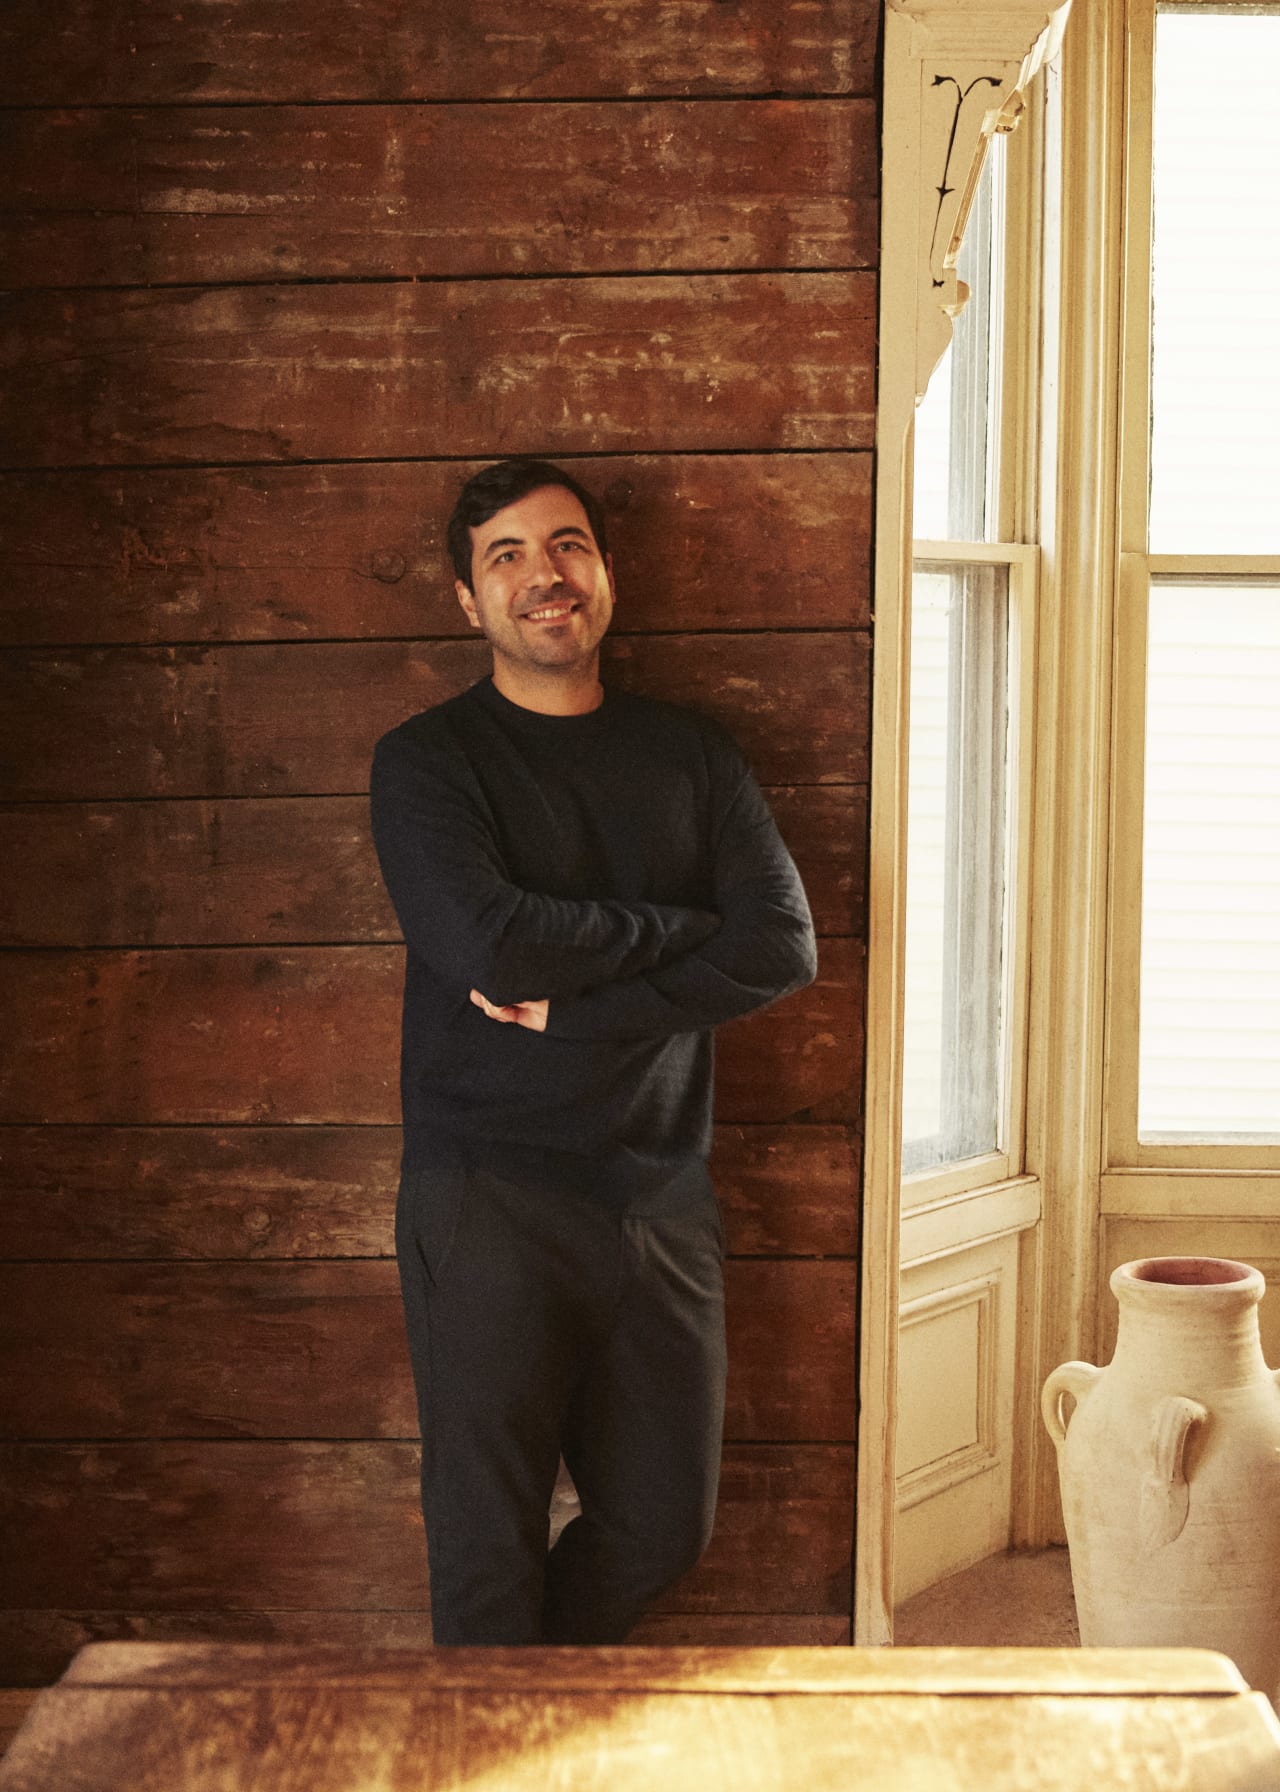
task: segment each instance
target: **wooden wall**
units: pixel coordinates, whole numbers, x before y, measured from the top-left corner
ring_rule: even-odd
[[[0,1309],[4,1373],[0,1683],[47,1680],[85,1638],[117,1635],[422,1641],[429,1635],[411,1401],[392,1252],[401,950],[369,845],[364,794],[372,742],[398,719],[457,690],[485,668],[451,593],[440,524],[471,465],[514,450],[560,455],[606,497],[622,596],[609,676],[719,713],[751,753],[806,875],[823,941],[815,986],[723,1034],[715,1165],[729,1223],[732,1376],[721,1510],[710,1555],[643,1630],[647,1639],[837,1641],[848,1637],[853,1510],[876,244],[876,0],[205,0],[10,0],[0,24],[0,159],[14,193],[0,220],[5,305],[0,413],[6,781]]]

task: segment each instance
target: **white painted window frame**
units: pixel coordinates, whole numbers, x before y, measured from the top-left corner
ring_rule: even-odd
[[[1002,956],[1004,1029],[999,1149],[902,1178],[900,1193],[905,1226],[916,1211],[1022,1175],[1025,1157],[1026,1043],[1029,949],[1032,775],[1034,763],[1034,709],[1036,606],[1040,555],[1035,545],[1005,541],[990,543],[915,540],[912,549],[913,566],[982,565],[1006,569],[1009,624],[1009,794],[1006,862],[1008,883]]]
[[[900,1127],[904,969],[911,546],[910,465],[914,408],[950,338],[950,319],[963,302],[954,263],[990,135],[1017,124],[1031,80],[1061,42],[1070,3],[1030,5],[1018,0],[997,11],[962,0],[889,0],[885,23],[885,100],[882,169],[881,346],[877,443],[878,450],[868,995],[868,1058],[854,1637],[860,1643],[890,1642],[892,1636],[894,1428],[899,1269],[902,1258]],[[1025,1211],[1026,1178],[1003,1177],[978,1189],[942,1186],[920,1209],[941,1240],[965,1201],[987,1197]],[[1024,440],[1016,470],[1027,493],[1036,489],[1037,447]],[[1028,785],[1020,806],[1018,839],[1034,806]],[[1018,660],[1018,690],[1039,649]],[[976,98],[957,107],[944,103],[951,91]],[[908,1238],[907,1252],[928,1248],[928,1240]],[[1028,1079],[1026,1107],[1031,1112],[1037,1091]],[[1033,867],[1041,851],[1024,846]],[[1023,604],[1023,624],[1036,606]],[[1038,1306],[1029,1323],[1039,1332]]]
[[[1132,742],[1145,740],[1148,608],[1151,583],[1162,575],[1275,582],[1280,575],[1280,556],[1152,555],[1147,552],[1150,417],[1152,208],[1152,117],[1156,0],[1111,0],[1123,9],[1127,55],[1124,73],[1124,354],[1121,365],[1120,429],[1117,447],[1120,550],[1115,637],[1114,739]],[[1107,1078],[1102,1189],[1102,1211],[1162,1213],[1175,1195],[1183,1211],[1217,1212],[1228,1188],[1236,1202],[1247,1187],[1251,1204],[1280,1210],[1280,1143],[1141,1142],[1137,1125],[1144,769],[1141,752],[1116,753],[1112,766],[1111,923],[1108,950]]]

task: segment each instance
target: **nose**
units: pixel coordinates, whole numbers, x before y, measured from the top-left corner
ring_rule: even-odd
[[[536,589],[542,589],[548,586],[563,582],[561,567],[548,549],[543,546],[528,562],[528,583]]]

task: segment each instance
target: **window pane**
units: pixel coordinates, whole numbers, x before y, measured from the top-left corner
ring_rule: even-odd
[[[970,298],[955,321],[953,338],[917,410],[915,436],[913,533],[918,539],[980,541],[994,539],[994,492],[1000,297],[1003,282],[997,249],[1002,240],[1004,138],[997,137],[988,152],[957,264],[958,275],[970,288]]]
[[[1280,338],[1276,328],[1280,245],[1275,181],[1280,156],[1280,10],[1205,11],[1183,5],[1158,13],[1155,60],[1151,549],[1163,553],[1280,553],[1280,507],[1275,496],[1280,467],[1276,419],[1280,409]]]
[[[903,1133],[903,1172],[910,1173],[995,1150],[1000,1141],[1008,723],[1007,671],[1008,633],[1007,571],[1004,567],[918,566],[913,581],[911,704],[909,763]]]
[[[1138,1136],[1145,1140],[1280,1138],[1280,588],[1162,581],[1153,586],[1150,602],[1143,889]]]

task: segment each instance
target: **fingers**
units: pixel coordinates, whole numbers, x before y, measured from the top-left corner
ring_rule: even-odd
[[[506,1023],[518,1023],[519,1015],[518,1005],[498,1006],[489,1002],[477,989],[471,989],[470,1000],[484,1012],[489,1018]]]
[[[531,1030],[541,1032],[546,1030],[548,1003],[546,999],[528,1001],[502,1006],[493,1004],[475,988],[470,991],[470,1001],[482,1010],[488,1018],[507,1024],[516,1024]]]

